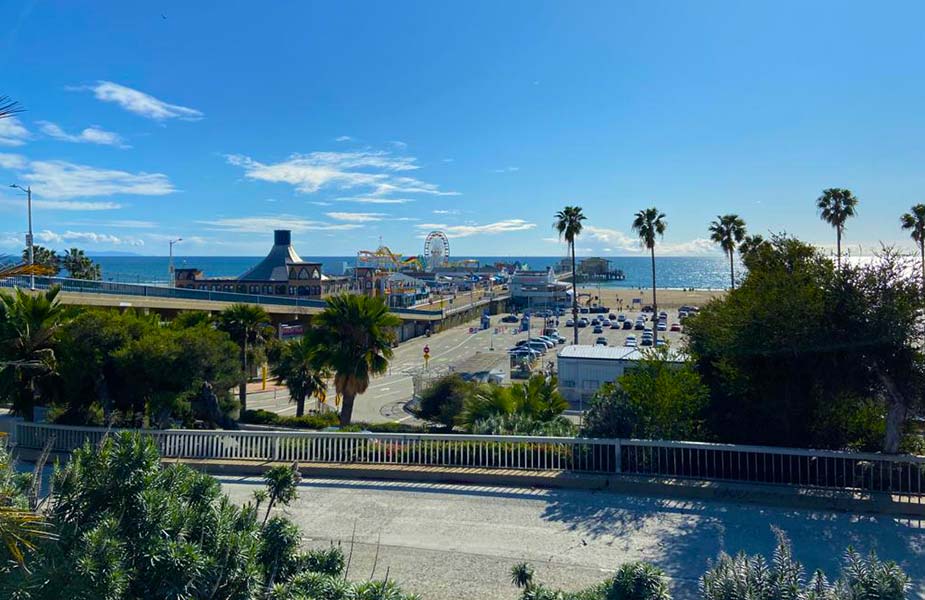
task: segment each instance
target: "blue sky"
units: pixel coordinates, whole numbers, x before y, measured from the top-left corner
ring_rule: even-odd
[[[824,187],[850,187],[860,198],[859,216],[848,224],[845,243],[857,254],[887,243],[912,247],[898,225],[898,215],[925,198],[925,36],[921,35],[925,5],[914,2],[433,2],[39,2],[0,0],[0,93],[19,99],[28,112],[0,123],[0,179],[34,187],[36,239],[48,246],[165,254],[170,237],[184,237],[180,253],[190,255],[258,255],[266,251],[274,227],[290,227],[301,255],[348,255],[382,241],[400,253],[419,253],[427,230],[444,229],[456,255],[560,255],[565,251],[550,228],[554,212],[566,204],[583,205],[589,221],[577,247],[582,254],[630,255],[640,252],[630,230],[633,211],[653,205],[667,213],[669,225],[660,253],[674,255],[713,253],[705,228],[718,213],[737,212],[753,232],[786,231],[823,246],[833,245],[834,233],[817,218],[813,201]],[[26,226],[24,197],[5,187],[0,190],[0,252],[16,252]]]

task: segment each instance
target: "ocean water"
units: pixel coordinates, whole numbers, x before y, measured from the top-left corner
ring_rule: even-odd
[[[729,285],[729,261],[721,256],[695,257],[656,257],[657,283],[660,288],[724,289]],[[135,283],[164,283],[168,277],[168,258],[151,256],[100,256],[92,258],[101,265],[105,280]],[[223,277],[237,277],[258,262],[263,257],[212,257],[174,256],[174,268],[197,268],[202,270],[206,276]],[[626,277],[623,281],[602,282],[600,287],[621,287],[630,288],[649,287],[651,283],[650,257],[609,257],[614,268],[622,269]],[[562,257],[453,257],[454,259],[473,258],[486,265],[502,262],[510,263],[518,260],[532,269],[539,270],[558,265]],[[303,260],[321,262],[325,273],[339,275],[343,273],[346,266],[353,266],[356,257],[313,257],[303,256]],[[742,267],[737,264],[737,276]]]

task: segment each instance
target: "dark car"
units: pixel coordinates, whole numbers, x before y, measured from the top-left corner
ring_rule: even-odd
[[[603,328],[599,325],[598,325],[593,328],[593,333],[595,334],[599,334],[603,333]]]
[[[610,326],[610,329],[618,330],[622,327],[620,323],[616,321],[613,321]]]
[[[637,321],[635,324],[634,329],[637,330],[643,330],[645,329],[645,325],[642,321]]]
[[[601,336],[602,337],[598,337],[595,341],[595,345],[600,345],[607,346],[607,340],[605,337]]]
[[[624,320],[622,323],[622,329],[625,330],[632,330],[633,326],[632,322],[628,320]]]
[[[504,316],[501,320],[502,322],[507,323],[516,323],[520,320],[517,316],[513,314],[511,314]]]

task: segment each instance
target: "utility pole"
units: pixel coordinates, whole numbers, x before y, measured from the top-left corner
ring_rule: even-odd
[[[184,238],[177,238],[177,239],[169,241],[169,253],[168,276],[169,276],[168,283],[168,287],[175,287],[174,265],[173,260],[173,248],[174,244],[181,242]]]
[[[35,290],[34,257],[32,219],[31,185],[24,188],[17,184],[10,184],[10,187],[18,189],[26,193],[27,197],[28,227],[28,231],[26,237],[26,243],[28,251],[28,256],[30,271],[30,290]]]

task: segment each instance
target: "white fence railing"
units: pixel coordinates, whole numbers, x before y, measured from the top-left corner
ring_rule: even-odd
[[[916,504],[925,502],[925,457],[686,442],[549,437],[374,433],[163,430],[145,430],[141,433],[154,438],[164,458],[217,459],[326,463],[383,464],[551,471],[741,482],[879,492],[903,495]],[[50,425],[21,422],[16,425],[15,443],[22,448],[41,449],[51,438],[53,451],[68,452],[86,443],[98,443],[109,431],[105,429]]]

